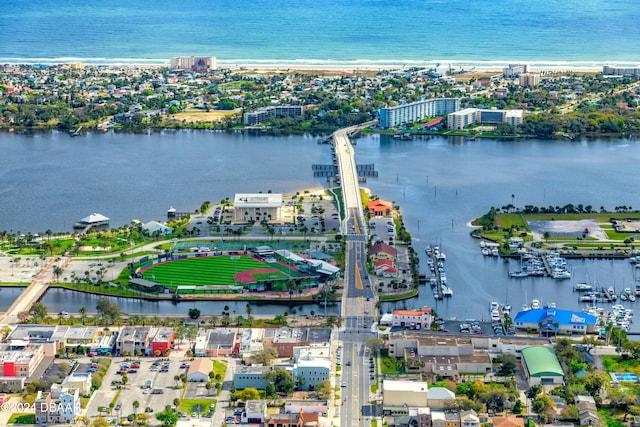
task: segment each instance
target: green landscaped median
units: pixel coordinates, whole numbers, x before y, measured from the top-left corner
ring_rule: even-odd
[[[419,291],[418,289],[413,289],[405,293],[400,294],[384,295],[379,296],[379,300],[383,302],[390,302],[403,300],[412,298],[418,295]]]

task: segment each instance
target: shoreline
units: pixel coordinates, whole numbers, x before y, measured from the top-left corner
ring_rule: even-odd
[[[369,59],[329,59],[325,60],[313,59],[225,59],[217,58],[217,68],[238,71],[288,72],[293,71],[322,71],[345,72],[397,70],[416,68],[446,68],[456,72],[502,72],[502,68],[506,67],[510,64],[527,64],[532,72],[594,72],[601,71],[603,66],[607,65],[617,67],[640,67],[640,62],[608,60],[602,61],[589,60],[577,61],[529,60],[500,59],[494,60],[455,60],[441,59],[435,60]],[[40,65],[55,66],[80,63],[89,66],[101,66],[121,68],[161,68],[169,66],[170,60],[166,58],[91,58],[69,57],[55,57],[53,58],[0,58],[0,64],[5,66],[20,65],[29,65],[36,66]]]

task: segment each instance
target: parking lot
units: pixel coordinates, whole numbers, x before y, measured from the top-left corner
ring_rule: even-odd
[[[144,412],[150,407],[155,411],[164,409],[166,405],[172,406],[174,398],[181,398],[182,388],[177,389],[173,376],[186,373],[186,368],[180,368],[182,362],[177,360],[167,361],[160,361],[156,359],[132,359],[139,362],[138,368],[134,368],[135,364],[130,359],[128,368],[126,368],[128,381],[126,385],[120,388],[120,393],[116,406],[111,414],[97,411],[99,407],[108,407],[110,402],[114,399],[118,391],[119,384],[122,380],[122,376],[119,372],[124,370],[121,364],[126,359],[121,357],[114,357],[109,369],[104,378],[102,387],[94,393],[86,412],[89,417],[103,416],[114,424],[121,417],[125,417],[134,412],[132,403],[137,400],[140,405],[137,413]],[[148,378],[152,383],[150,388],[144,390],[143,386]],[[159,362],[157,366],[152,365]],[[167,368],[163,369],[165,363]]]

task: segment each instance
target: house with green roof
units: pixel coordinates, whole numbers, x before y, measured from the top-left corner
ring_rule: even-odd
[[[539,384],[562,384],[564,380],[564,372],[552,348],[545,346],[532,346],[521,349],[523,368],[529,384],[531,386]]]

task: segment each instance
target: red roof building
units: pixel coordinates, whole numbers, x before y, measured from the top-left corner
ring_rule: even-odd
[[[371,216],[389,216],[393,208],[392,203],[381,200],[371,200],[367,205],[367,209]]]
[[[381,259],[385,259],[390,260],[394,262],[397,255],[397,249],[387,244],[383,243],[377,243],[371,247],[369,251],[369,255],[374,262]]]

